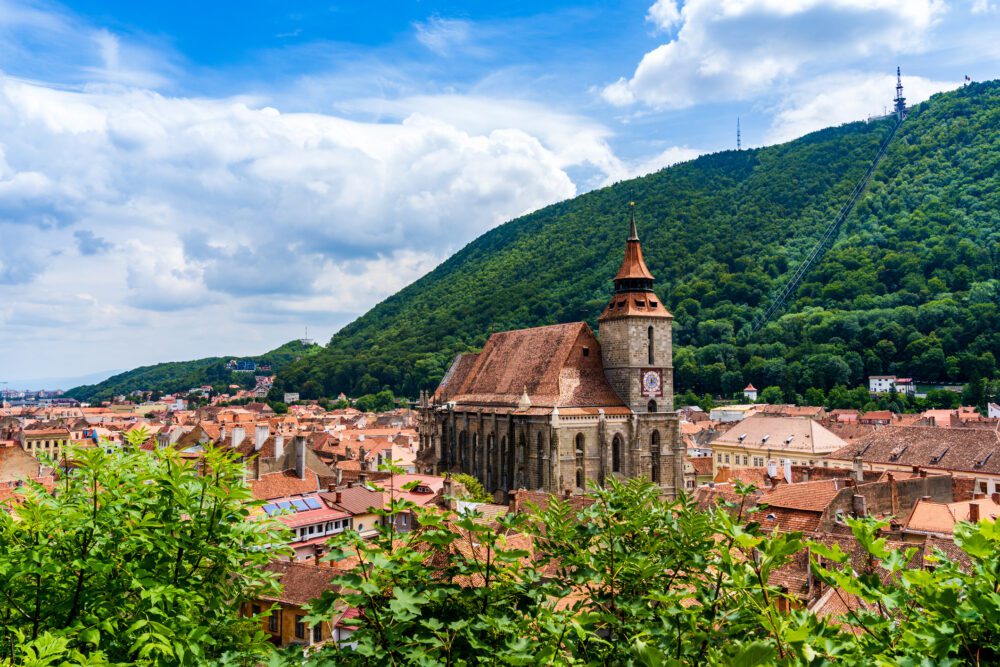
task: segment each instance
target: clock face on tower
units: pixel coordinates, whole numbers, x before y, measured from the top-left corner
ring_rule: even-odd
[[[641,393],[642,397],[662,397],[663,393],[662,382],[662,369],[640,369]]]

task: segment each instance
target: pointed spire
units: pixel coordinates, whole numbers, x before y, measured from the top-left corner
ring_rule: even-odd
[[[638,235],[635,218],[635,202],[630,200],[630,214],[629,235],[627,240],[624,260],[615,278],[617,288],[621,279],[638,279],[650,282],[642,287],[651,289],[653,277],[643,261],[641,245]]]
[[[628,241],[639,241],[635,220],[635,201],[630,201],[630,227]]]

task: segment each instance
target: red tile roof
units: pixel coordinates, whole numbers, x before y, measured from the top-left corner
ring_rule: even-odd
[[[599,343],[585,322],[571,323],[496,333],[490,336],[482,352],[473,359],[462,356],[456,359],[446,379],[443,392],[452,400],[465,404],[517,407],[526,392],[533,407],[586,407],[623,406],[622,401],[608,383],[602,364]]]
[[[300,479],[293,470],[262,475],[260,480],[248,480],[248,484],[255,499],[266,500],[315,492],[319,490],[319,481],[316,473],[306,470],[305,479]]]
[[[294,605],[303,605],[321,596],[323,592],[338,590],[330,581],[339,573],[329,566],[318,566],[298,562],[276,561],[267,565],[268,570],[279,573],[282,592],[275,596],[262,598]]]

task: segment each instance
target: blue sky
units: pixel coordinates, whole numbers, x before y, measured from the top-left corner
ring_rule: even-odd
[[[73,376],[167,360],[262,352],[300,334],[305,326],[320,340],[493,226],[540,206],[708,152],[734,147],[736,116],[740,116],[745,147],[784,141],[819,128],[877,114],[891,100],[895,65],[902,65],[908,97],[915,102],[960,84],[962,77],[995,78],[1000,57],[1000,14],[995,0],[646,0],[642,2],[178,2],[166,3],[87,1],[64,3],[0,0],[0,381]]]

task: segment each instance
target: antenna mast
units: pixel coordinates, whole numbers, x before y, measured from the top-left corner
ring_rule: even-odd
[[[899,66],[897,66],[897,73],[896,96],[894,100],[895,105],[894,109],[899,121],[905,118],[906,111],[905,98],[903,95],[903,86],[901,80],[901,70]]]
[[[738,115],[737,122],[737,150],[740,151],[741,149],[741,138],[740,119]]]

